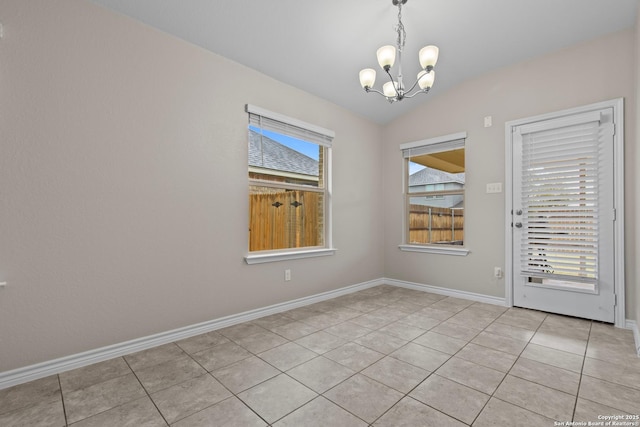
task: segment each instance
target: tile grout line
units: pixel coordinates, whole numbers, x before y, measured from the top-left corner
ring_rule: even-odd
[[[327,392],[338,386],[358,374],[365,376],[368,379],[389,388],[402,394],[402,392],[391,387],[365,375],[366,374],[361,374],[362,371],[376,363],[386,357],[393,357],[389,355],[392,353],[386,354],[384,356],[361,370],[356,372],[352,375],[324,392],[322,395],[323,397],[344,410],[353,415],[359,419],[363,419],[342,406],[338,403],[323,395]],[[417,385],[407,393],[402,395],[402,397],[392,405],[379,416],[370,423],[364,420],[363,420],[368,426],[372,426],[382,417],[393,408],[401,401],[405,398],[410,396],[408,395]],[[386,324],[378,328],[372,330],[370,333],[376,332],[380,332],[380,329],[392,323],[399,321],[413,313],[405,314],[405,315]],[[377,310],[377,309],[370,312],[366,312],[361,315],[368,315],[372,312]],[[400,348],[413,341],[414,340],[410,340]],[[374,351],[378,351],[377,350],[369,348],[370,347],[362,346]],[[355,342],[353,339],[347,342]],[[385,305],[381,307],[386,307],[389,305]],[[432,373],[431,373],[426,377],[428,378]],[[426,378],[425,379],[418,384],[418,385],[422,383]],[[363,327],[365,327],[357,324],[356,325]],[[375,315],[371,315],[375,317]],[[392,351],[396,351],[397,349]]]
[[[447,360],[441,364],[423,380],[409,391],[405,396],[425,405],[434,410],[446,416],[459,421],[464,424],[469,425],[473,424],[474,420],[469,424],[451,415],[445,413],[425,403],[424,403],[410,395],[411,393],[428,379],[435,375],[436,376],[440,376],[435,372],[450,360],[464,348],[491,324],[495,322],[495,318],[491,323],[477,333],[469,340],[463,340],[467,343],[455,352],[456,353],[451,354]],[[420,344],[414,342],[420,337],[430,332],[450,338],[456,338],[433,331],[437,326],[451,319],[460,313],[466,310],[474,305],[474,302],[463,309],[444,319],[440,320],[438,324],[428,329],[422,334],[408,342],[413,342],[418,345]],[[457,381],[445,377],[441,377],[448,380],[469,388],[475,390],[467,385],[458,383]],[[430,307],[439,301],[436,301],[426,307]],[[481,413],[484,408],[485,404],[476,417]],[[464,325],[460,325],[460,326],[469,329]],[[390,408],[385,413],[392,409]],[[439,320],[438,318],[433,320]],[[432,349],[438,351],[440,350],[434,349]]]
[[[431,374],[412,389],[411,392],[415,390],[420,385],[429,378],[434,375],[440,376],[435,372],[439,369],[450,360],[464,348],[474,339],[490,325],[494,322],[495,322],[495,318],[491,323],[481,330],[471,338],[471,339],[467,341],[465,345],[459,349],[453,354],[444,362],[434,370]],[[443,412],[438,410],[439,409],[433,408],[431,405],[425,404],[429,407],[449,417],[457,420],[466,425],[471,426],[476,419],[479,415],[484,409],[484,408],[490,399],[488,399],[486,403],[485,403],[471,423],[467,423],[462,420],[461,420]],[[470,307],[474,305],[472,304],[460,311],[455,313],[447,318],[443,320],[437,325],[430,329],[426,332],[418,337],[417,336],[414,340],[424,335],[439,325],[449,320],[458,314],[464,311]],[[441,377],[448,380],[469,388],[473,390],[475,390],[467,385],[459,383],[456,381],[445,377]],[[411,396],[408,397],[410,397],[417,401],[421,403],[423,403],[416,399]],[[466,326],[462,325],[460,325],[464,327]],[[434,331],[433,333],[438,333]],[[450,336],[446,335],[444,335],[448,337]],[[449,337],[452,338],[456,338],[454,337]]]
[[[493,393],[490,395],[489,394],[489,398],[478,412],[472,421],[468,424],[469,426],[473,425],[473,424],[484,410],[486,406],[493,396],[493,395],[500,385],[508,373],[505,373],[504,377],[503,378],[495,389]],[[471,343],[473,339],[474,339],[482,332],[486,331],[486,327],[487,328],[494,323],[495,323],[498,318],[508,311],[508,309],[495,319],[488,325],[479,332],[470,340],[460,349],[450,357],[454,357],[457,354],[470,343]],[[452,380],[450,381],[454,381],[454,382],[456,381]],[[475,344],[478,345],[480,344]],[[515,365],[515,360],[514,363]],[[494,348],[493,350],[495,350]],[[471,363],[473,363],[472,361]],[[463,383],[462,385],[464,385]],[[523,350],[524,352],[524,349]],[[516,360],[517,362],[517,359]]]
[[[289,375],[284,371],[265,360],[260,357],[259,354],[252,351],[244,347],[234,339],[223,334],[224,333],[218,332],[223,336],[235,344],[241,347],[251,354],[252,356],[240,360],[219,368],[220,369],[230,366],[247,359],[251,357],[255,357],[277,370],[280,373],[263,381],[253,385],[247,389],[248,390],[266,382],[282,374],[283,374],[317,394],[311,401],[316,399],[318,397],[323,395],[316,392]],[[203,365],[193,358],[191,354],[184,352],[200,366],[214,379],[218,382],[236,398],[246,407],[269,426],[272,425],[252,408],[241,398],[237,394],[232,391],[222,383],[213,375],[212,371],[208,371]],[[278,334],[265,327],[255,324],[268,332],[275,334],[287,340],[288,341],[270,349],[265,350],[265,352],[278,347],[295,342],[288,338]],[[195,414],[220,403],[221,402],[217,402],[201,410],[189,415],[190,416]],[[295,408],[294,410],[275,421],[276,422],[300,408]],[[316,356],[312,360],[323,355],[316,353]],[[299,321],[293,318],[289,318],[294,322]],[[259,333],[247,335],[250,336],[259,334]],[[297,366],[307,362],[302,362]],[[244,392],[246,390],[242,390],[240,393]],[[314,333],[319,331],[315,331],[310,334]],[[217,346],[212,346],[211,349]],[[310,401],[305,403],[305,405],[310,402]],[[252,321],[248,323],[254,322]]]
[[[69,425],[66,411],[66,407],[64,399],[64,396],[61,383],[60,375],[58,374],[57,373],[56,377],[58,381],[58,385],[60,390],[60,395],[65,422],[65,426]]]
[[[487,401],[483,406],[474,419],[470,424],[471,425],[475,422],[491,400],[493,398],[503,401],[502,400],[494,396],[497,391],[509,374],[513,368],[520,358],[522,354],[533,338],[548,316],[546,314],[545,316],[529,339],[525,342],[527,343],[520,352],[517,356],[510,368],[509,368],[500,382],[496,387],[489,397]],[[495,323],[502,315],[502,314],[488,325],[483,331],[488,327]],[[531,411],[526,408],[523,408],[518,405],[513,405],[520,408],[537,414],[537,412]],[[508,308],[503,314],[509,311]],[[493,350],[499,351],[501,350],[494,349]],[[513,403],[507,402],[505,402],[511,404]]]
[[[406,393],[403,393],[403,396],[395,403],[374,420],[370,425],[372,425],[376,422],[395,407],[399,402],[406,398],[409,398],[419,403],[427,406],[437,412],[451,418],[466,424],[465,422],[441,411],[410,396],[411,393],[422,384],[429,378],[436,374],[436,370],[446,363],[462,349],[459,349],[456,353],[449,355],[449,358],[441,364],[434,370],[429,373],[430,374],[417,384]],[[439,323],[428,329],[423,333],[411,340],[408,340],[401,348],[405,347],[408,343],[412,343],[423,346],[419,343],[415,343],[415,340],[431,331],[436,327],[442,323],[450,319],[459,313],[465,310],[474,304],[470,304],[470,305],[446,318],[441,320],[439,319],[433,319],[435,320],[439,320]],[[402,319],[416,313],[422,309],[412,313],[408,313],[390,323],[398,322],[402,323]],[[442,298],[441,300],[435,301],[433,303],[423,307],[423,308],[427,308],[446,298]],[[424,369],[407,362],[403,362],[408,364],[417,368]],[[372,378],[370,379],[378,383],[390,387],[385,384],[383,384]],[[483,329],[474,336],[474,338],[481,332],[485,329]],[[389,353],[385,357],[393,357]],[[381,328],[379,328],[374,332],[379,332]],[[399,390],[394,389],[391,386],[390,388],[397,391]],[[437,351],[442,351],[435,349],[431,349]],[[447,335],[439,334],[448,337]],[[464,324],[460,326],[465,327]],[[463,385],[467,388],[469,386]],[[449,338],[455,338],[454,336]],[[467,341],[467,345],[468,343],[471,341]],[[422,346],[426,348],[430,347]],[[448,354],[443,352],[442,352],[444,354]]]
[[[247,349],[237,342],[231,338],[227,337],[229,339],[233,342],[246,350],[253,355],[280,372],[277,376],[283,374],[300,384],[304,387],[316,393],[315,397],[301,406],[292,410],[292,411],[284,415],[275,421],[273,422],[275,423],[279,421],[285,417],[296,411],[312,401],[317,399],[317,398],[321,397],[331,402],[345,411],[350,414],[368,424],[367,421],[363,420],[358,416],[347,409],[341,406],[324,395],[325,393],[343,383],[358,374],[360,371],[356,372],[333,386],[327,390],[321,393],[319,393],[309,387],[287,373],[287,371],[283,371],[279,368],[270,363],[266,360],[262,359],[259,355],[259,353],[255,353]],[[276,348],[285,345],[289,343],[293,343],[299,345],[295,341],[281,335],[276,332],[270,330],[270,329],[257,325],[261,327],[267,331],[275,334],[287,340],[287,342],[272,348]],[[268,423],[265,419],[255,412],[250,406],[234,393],[230,390],[229,390],[233,395],[235,397],[239,400],[248,408],[264,421],[268,426],[273,424]],[[308,362],[316,359],[320,357],[324,357],[324,353],[320,354],[306,347],[301,346],[317,354],[313,359],[303,362],[290,368],[289,370]],[[316,333],[337,325],[332,325],[325,328],[322,328],[301,337],[297,339],[299,339],[312,334]],[[309,323],[305,323],[304,320],[300,320],[293,318],[289,318],[296,322],[300,322],[310,326],[317,327]],[[275,377],[275,376],[252,386],[248,390],[259,385],[264,383]],[[331,335],[346,341],[346,343],[353,342],[343,338],[332,334],[329,332],[325,332]],[[339,324],[349,321],[351,319],[347,319],[338,323]],[[359,316],[355,316],[357,317],[368,314],[363,312]],[[211,376],[215,379],[215,378],[211,372],[207,371]],[[271,350],[270,348],[264,352]],[[234,365],[233,364],[227,365],[229,366]],[[241,392],[247,391],[245,389]],[[252,335],[257,335],[256,333]],[[330,358],[326,360],[331,360]],[[374,332],[375,330],[371,331]]]
[[[426,378],[413,388],[407,393],[403,393],[393,388],[374,379],[369,377],[366,375],[361,373],[362,371],[376,363],[380,360],[384,359],[386,357],[393,357],[388,354],[381,353],[383,357],[370,364],[358,371],[341,381],[322,393],[317,394],[330,402],[331,402],[348,413],[361,420],[367,424],[368,426],[372,426],[382,417],[394,407],[402,400],[407,397],[410,397],[409,394],[416,387],[423,382]],[[359,374],[368,379],[391,389],[392,390],[400,392],[402,395],[398,401],[397,401],[379,416],[370,423],[363,419],[346,408],[345,408],[338,403],[325,396],[325,392],[326,393],[342,384],[350,379],[354,377]],[[399,321],[413,313],[405,313],[405,315],[386,324],[382,326],[372,330],[369,334],[375,332],[380,332],[380,329],[392,323]],[[335,325],[329,326],[323,329],[320,329],[320,331],[325,331],[330,328],[349,321],[353,319],[348,319],[341,322]],[[376,310],[372,310],[368,312],[363,312],[359,316],[353,317],[355,318],[367,315]],[[337,337],[345,340],[347,342],[343,345],[354,342],[356,345],[355,340],[349,340],[341,337]],[[400,348],[404,347],[407,344],[414,340],[410,340]],[[362,327],[366,329],[370,329],[358,324],[354,323],[356,325]],[[367,348],[374,351],[378,351],[365,346],[361,347]],[[316,357],[324,357],[323,354],[320,354]],[[388,304],[383,306],[379,308],[388,307]],[[432,373],[431,373],[426,377],[428,378]],[[330,332],[326,332],[332,335]],[[428,331],[428,330],[424,332],[426,333]],[[297,381],[294,377],[293,379]],[[289,375],[286,372],[284,373]],[[302,384],[303,385],[306,387],[306,385]],[[371,315],[375,317],[377,316]],[[296,408],[296,410],[298,409],[300,408]],[[419,335],[422,336],[423,334]],[[307,362],[302,362],[305,363]],[[338,363],[340,362],[335,362]],[[413,366],[415,365],[410,365]]]
[[[214,406],[219,404],[231,398],[235,398],[239,401],[252,412],[269,426],[271,425],[261,416],[244,402],[237,394],[232,391],[225,385],[214,376],[212,372],[208,370],[194,358],[193,358],[191,354],[186,352],[179,344],[175,343],[182,350],[197,364],[204,369],[204,371],[229,392],[231,396],[210,405],[184,417],[179,420],[176,420],[176,422],[184,419],[194,415]],[[223,336],[228,339],[235,344],[238,345],[234,340],[221,334]],[[220,368],[221,369],[227,366],[230,366],[238,362],[235,362]],[[267,379],[259,384],[261,384],[269,380]],[[245,349],[250,353],[253,354],[250,350]],[[209,348],[213,348],[217,346],[213,346]],[[254,357],[258,357],[258,356],[254,354]],[[247,359],[243,359],[239,361],[246,360]],[[276,367],[273,368],[277,369]]]
[[[363,368],[359,371],[354,371],[354,373],[328,389],[321,393],[317,392],[301,382],[297,379],[288,374],[288,370],[286,371],[282,371],[278,368],[272,365],[268,361],[264,361],[277,369],[283,374],[310,390],[317,394],[313,399],[299,407],[284,415],[274,422],[274,423],[279,421],[294,412],[303,407],[312,401],[317,399],[321,397],[334,404],[338,407],[342,409],[351,415],[364,422],[368,425],[373,425],[373,423],[369,423],[365,420],[360,417],[338,403],[328,398],[325,394],[336,387],[354,377],[367,367]],[[316,331],[299,338],[300,339],[318,332],[324,332],[347,342],[343,344],[335,348],[340,348],[340,347],[349,343],[355,342],[354,340],[350,340],[339,336],[325,330],[330,328],[349,321],[355,318],[369,314],[369,312],[360,312],[359,315],[349,319],[344,320],[334,325],[328,326],[324,328],[321,328]],[[317,354],[314,358],[290,368],[290,370],[305,363],[307,363],[320,357],[330,360],[336,363],[340,363],[325,357],[324,354],[329,352],[333,350],[330,350],[321,354],[314,351],[306,347],[301,346]],[[304,322],[304,318],[300,320],[295,320],[310,326],[317,327],[309,323]],[[287,339],[289,343],[293,343],[297,344],[294,340],[290,340],[284,336],[283,338]],[[378,330],[371,330],[372,333]],[[378,361],[371,363],[371,365],[377,362]],[[259,357],[256,353],[256,357]],[[395,406],[396,403],[391,407]],[[369,327],[365,329],[370,329]],[[387,356],[385,355],[383,358]],[[376,380],[370,379],[374,381]],[[285,345],[286,344],[280,344]]]
[[[576,391],[576,396],[573,409],[572,416],[572,421],[574,421],[576,416],[577,404],[579,398],[582,381],[584,373],[584,367],[586,362],[587,354],[587,350],[591,339],[591,335],[593,324],[593,322],[590,322],[589,327],[589,332],[587,340],[587,343],[585,347],[578,383],[578,387]]]
[[[469,344],[481,333],[485,331],[489,326],[496,322],[496,320],[509,310],[507,309],[503,312],[490,323],[473,336],[470,340],[463,340],[467,343],[454,353],[450,355],[448,359],[440,365],[433,371],[422,381],[411,390],[406,396],[426,405],[430,408],[449,417],[459,421],[467,425],[471,425],[475,422],[477,418],[482,412],[493,395],[493,392],[489,397],[489,398],[482,408],[478,413],[472,422],[468,424],[461,420],[443,412],[408,395],[412,392],[429,378],[434,375],[439,376],[436,371],[450,360]],[[437,332],[433,331],[434,328],[456,316],[458,314],[466,310],[471,307],[476,303],[473,303],[461,310],[452,314],[452,315],[444,319],[440,320],[440,323],[425,331],[425,333],[417,337],[409,342],[414,342],[415,340],[429,332],[431,332],[451,338],[455,338],[448,335],[440,334]],[[441,377],[460,385],[476,391],[482,392],[452,379],[447,378],[445,377]],[[506,379],[507,372],[500,382],[501,384],[505,377]],[[469,329],[464,324],[459,326]],[[486,348],[490,348],[479,344],[475,344]],[[496,391],[499,386],[500,384],[496,387]],[[420,345],[418,342],[414,344]],[[440,351],[436,349],[432,350]],[[438,318],[434,320],[439,320]],[[500,351],[499,349],[495,351]],[[469,361],[471,363],[475,363],[470,361]],[[489,349],[496,350],[491,348]]]
[[[144,391],[146,395],[152,403],[168,427],[170,425],[164,415],[160,410],[153,399],[148,391],[144,386],[138,376],[124,356],[122,358]],[[132,402],[130,401],[118,406],[122,406],[123,405]],[[96,413],[94,416],[97,415]]]

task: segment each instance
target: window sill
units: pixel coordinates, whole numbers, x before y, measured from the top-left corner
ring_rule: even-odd
[[[309,258],[334,255],[337,249],[333,248],[324,248],[320,249],[316,249],[285,252],[276,252],[245,255],[245,262],[250,265],[255,264],[283,261],[295,259]]]
[[[403,244],[399,246],[400,250],[410,252],[414,252],[429,253],[449,255],[458,256],[467,256],[470,250],[463,248],[448,246],[438,246],[434,245],[424,246]]]

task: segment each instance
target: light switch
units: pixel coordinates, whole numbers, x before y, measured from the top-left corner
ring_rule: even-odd
[[[485,128],[493,126],[492,125],[492,116],[485,116],[484,119],[484,126]]]

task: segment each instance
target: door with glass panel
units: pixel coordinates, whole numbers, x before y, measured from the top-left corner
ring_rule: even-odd
[[[513,302],[517,306],[614,323],[615,305],[614,282],[614,155],[613,136],[615,131],[612,107],[524,124],[513,128],[513,179],[512,216]]]

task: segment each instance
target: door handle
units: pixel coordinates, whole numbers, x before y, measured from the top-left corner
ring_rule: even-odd
[[[516,222],[515,225],[516,228],[522,228],[523,224],[520,222]]]
[[[523,213],[522,209],[519,209],[515,211],[516,215],[522,215]]]

